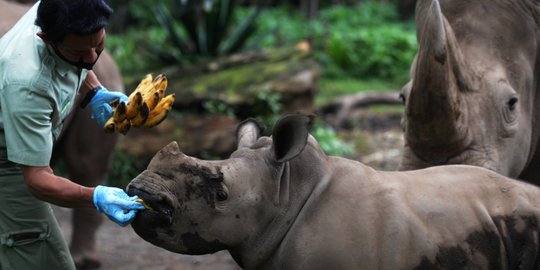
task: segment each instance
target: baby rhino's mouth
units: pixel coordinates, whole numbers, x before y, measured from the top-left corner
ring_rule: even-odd
[[[129,185],[126,193],[130,196],[137,196],[144,201],[144,204],[146,204],[147,208],[138,212],[136,217],[132,224],[133,227],[137,234],[143,238],[151,238],[156,236],[155,228],[156,229],[160,227],[167,227],[171,225],[173,220],[173,207],[163,194],[151,194],[144,190]]]
[[[165,196],[157,195],[153,195],[143,190],[135,188],[128,188],[127,192],[129,196],[138,196],[142,200],[145,205],[145,210],[154,211],[167,216],[172,216],[173,208],[171,204],[165,199]]]

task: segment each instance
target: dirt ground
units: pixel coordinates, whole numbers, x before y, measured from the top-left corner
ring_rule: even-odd
[[[222,251],[214,254],[201,256],[190,256],[173,253],[158,247],[154,246],[137,236],[130,226],[123,228],[106,219],[100,229],[98,235],[98,256],[102,261],[102,270],[229,270],[240,270],[227,251]],[[357,131],[348,131],[346,135],[348,143],[356,145],[361,151],[348,155],[348,158],[355,159],[381,170],[396,170],[403,143],[401,130],[396,127],[375,132]],[[69,239],[71,233],[70,210],[65,208],[53,207],[65,236]]]
[[[161,248],[155,246],[145,241],[136,234],[130,226],[126,227],[120,227],[111,221],[106,219],[100,228],[98,234],[98,251],[97,256],[102,260],[102,265],[100,269],[105,270],[236,270],[240,269],[230,256],[228,252],[224,251],[209,255],[199,256],[190,256],[173,253]],[[70,240],[71,230],[71,225],[70,221],[71,213],[71,209],[57,207],[53,207],[55,213],[66,238]]]

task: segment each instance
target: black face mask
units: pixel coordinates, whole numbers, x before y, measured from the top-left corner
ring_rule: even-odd
[[[62,55],[57,48],[57,46],[53,44],[52,43],[52,47],[54,51],[57,55],[59,57],[66,62],[79,68],[90,70],[92,70],[93,67],[99,58],[99,57],[102,52],[103,51],[97,52],[97,56],[95,61],[90,63],[85,62],[81,59],[80,58],[77,62],[69,60]]]

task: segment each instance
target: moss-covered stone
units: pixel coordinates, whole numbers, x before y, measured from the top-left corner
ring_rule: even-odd
[[[263,91],[277,92],[281,95],[281,101],[286,104],[282,108],[288,108],[287,103],[291,103],[292,99],[298,98],[309,99],[308,106],[312,105],[320,72],[320,67],[309,55],[303,51],[287,48],[289,49],[269,50],[262,51],[257,57],[247,57],[246,62],[234,63],[234,65],[226,64],[226,60],[219,60],[214,63],[210,63],[205,71],[200,72],[200,67],[195,67],[199,72],[191,70],[176,71],[166,75],[169,79],[169,92],[176,94],[175,109],[180,110],[191,109],[195,107],[201,107],[201,103],[208,101],[216,101],[225,103],[232,107],[249,106],[249,104],[257,104],[258,92]],[[233,58],[230,62],[239,61]],[[232,56],[238,58],[242,56]],[[305,100],[302,104],[306,104]]]

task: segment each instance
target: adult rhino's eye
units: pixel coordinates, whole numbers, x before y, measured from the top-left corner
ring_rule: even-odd
[[[228,196],[227,192],[223,190],[218,190],[216,196],[218,201],[223,201],[227,199],[228,197]]]
[[[515,110],[517,105],[518,99],[517,97],[511,97],[507,102],[508,109],[511,111],[514,111]]]

